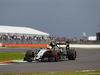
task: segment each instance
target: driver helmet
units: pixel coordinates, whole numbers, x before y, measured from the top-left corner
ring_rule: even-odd
[[[52,49],[52,47],[50,46],[48,46],[47,49]]]
[[[51,42],[50,45],[52,48],[56,45],[55,44],[54,42]]]

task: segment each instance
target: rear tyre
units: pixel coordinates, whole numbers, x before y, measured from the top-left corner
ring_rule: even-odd
[[[75,60],[76,58],[76,50],[70,50],[68,51],[67,52],[67,56],[69,60]]]

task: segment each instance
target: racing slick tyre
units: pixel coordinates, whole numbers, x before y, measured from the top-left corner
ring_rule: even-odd
[[[34,52],[32,50],[28,50],[25,55],[27,57],[34,57]]]
[[[71,49],[67,51],[67,56],[69,60],[75,60],[76,58],[76,50],[71,50]]]
[[[59,61],[59,51],[55,51],[57,50],[53,51],[52,52],[52,56],[51,61]]]
[[[24,60],[25,61],[32,62],[34,59],[34,52],[32,50],[28,50],[25,55]]]
[[[32,57],[26,60],[29,62],[31,62],[35,59]]]

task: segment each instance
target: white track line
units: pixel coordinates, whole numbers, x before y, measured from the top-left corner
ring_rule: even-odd
[[[20,62],[21,63],[26,62],[28,61],[18,61],[14,63]],[[34,62],[40,62],[38,61],[31,61]]]
[[[0,62],[0,66],[8,65],[12,65],[7,63],[3,63],[1,64]]]

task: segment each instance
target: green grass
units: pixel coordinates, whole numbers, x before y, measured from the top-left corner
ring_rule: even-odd
[[[20,53],[10,53],[6,52],[8,53],[0,53],[0,61],[5,61],[18,60],[23,60],[23,59],[25,55],[26,54]]]
[[[100,70],[96,71],[94,71],[82,72],[81,71],[79,72],[72,71],[62,72],[57,72],[45,73],[17,73],[5,74],[6,75],[100,75]],[[0,74],[0,75],[4,75],[2,74]]]

